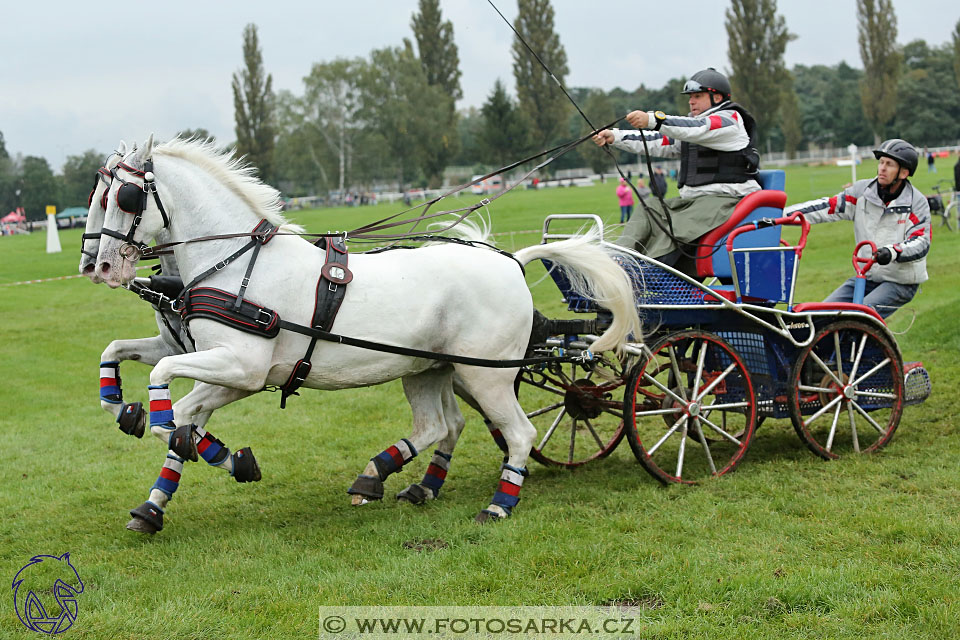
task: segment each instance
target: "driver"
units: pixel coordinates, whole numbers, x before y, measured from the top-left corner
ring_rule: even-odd
[[[659,112],[633,111],[625,117],[631,125],[646,132],[616,129],[599,131],[593,139],[598,146],[610,145],[634,153],[644,153],[644,137],[650,156],[681,158],[678,179],[679,196],[665,201],[666,213],[658,201],[640,209],[629,220],[617,244],[631,248],[671,266],[676,265],[682,254],[676,242],[690,242],[724,223],[744,196],[761,188],[756,179],[760,157],[756,149],[756,124],[754,118],[741,106],[731,101],[731,87],[727,78],[711,67],[694,74],[685,84],[683,93],[689,95],[690,114],[686,117],[669,115]],[[666,232],[670,229],[667,212],[672,223],[672,236]],[[650,219],[651,213],[657,217],[656,222]]]
[[[909,143],[900,139],[885,140],[873,153],[878,160],[877,177],[858,181],[834,197],[810,201],[790,206],[784,210],[784,216],[799,210],[811,224],[841,220],[853,220],[856,242],[873,241],[878,248],[871,257],[877,262],[866,274],[864,303],[886,318],[914,297],[921,283],[927,280],[926,258],[931,242],[931,219],[927,200],[907,179],[915,173],[918,162],[918,151]],[[852,302],[856,276],[846,281],[826,298],[824,302]]]

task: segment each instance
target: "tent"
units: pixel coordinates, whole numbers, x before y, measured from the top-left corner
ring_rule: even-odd
[[[4,216],[0,219],[0,223],[17,223],[26,221],[26,216],[21,212],[17,211],[13,211]]]

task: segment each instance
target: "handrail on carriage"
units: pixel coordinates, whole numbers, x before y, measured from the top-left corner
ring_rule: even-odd
[[[738,303],[742,302],[742,293],[740,287],[740,280],[736,263],[736,254],[758,252],[778,252],[793,251],[797,259],[793,261],[790,285],[790,292],[786,301],[788,310],[793,310],[793,305],[797,272],[800,258],[806,246],[807,238],[810,228],[810,224],[800,212],[796,212],[775,219],[765,218],[738,227],[730,232],[726,240],[726,250],[729,258],[735,295]],[[796,245],[784,245],[773,247],[749,247],[733,249],[734,239],[741,234],[778,225],[801,226],[801,236]]]
[[[593,222],[597,228],[601,240],[604,236],[605,231],[603,219],[598,214],[549,214],[544,220],[541,238],[541,244],[545,243],[549,240],[561,240],[571,238],[580,234],[574,233],[549,233],[549,227],[552,221],[568,219],[578,219]]]

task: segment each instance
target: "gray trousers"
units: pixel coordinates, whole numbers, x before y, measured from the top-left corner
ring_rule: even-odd
[[[633,249],[652,258],[661,259],[671,254],[669,264],[673,264],[680,255],[676,241],[668,233],[672,225],[672,235],[682,242],[691,242],[727,221],[742,198],[726,195],[706,195],[693,198],[672,198],[664,201],[669,212],[669,219],[658,200],[651,197],[643,199],[647,206],[639,205],[625,226],[616,244]],[[692,254],[692,247],[684,247],[684,251]]]
[[[902,306],[912,300],[919,288],[919,284],[900,284],[888,281],[878,282],[867,280],[865,284],[865,293],[863,304],[873,308],[883,318],[887,318]],[[846,281],[825,299],[824,302],[853,302],[853,297],[856,277],[852,277]]]

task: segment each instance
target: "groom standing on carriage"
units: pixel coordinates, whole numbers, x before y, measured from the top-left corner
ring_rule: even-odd
[[[615,129],[600,131],[593,139],[598,146],[612,145],[626,151],[681,159],[678,179],[679,197],[642,206],[627,224],[617,244],[631,248],[671,266],[676,265],[684,253],[679,244],[691,242],[706,232],[723,224],[743,197],[761,188],[756,178],[759,167],[759,154],[756,149],[756,121],[744,108],[731,100],[731,87],[727,78],[711,67],[694,74],[685,84],[683,93],[689,95],[689,116],[666,115],[662,112],[633,111],[625,117],[631,125],[647,132]]]

